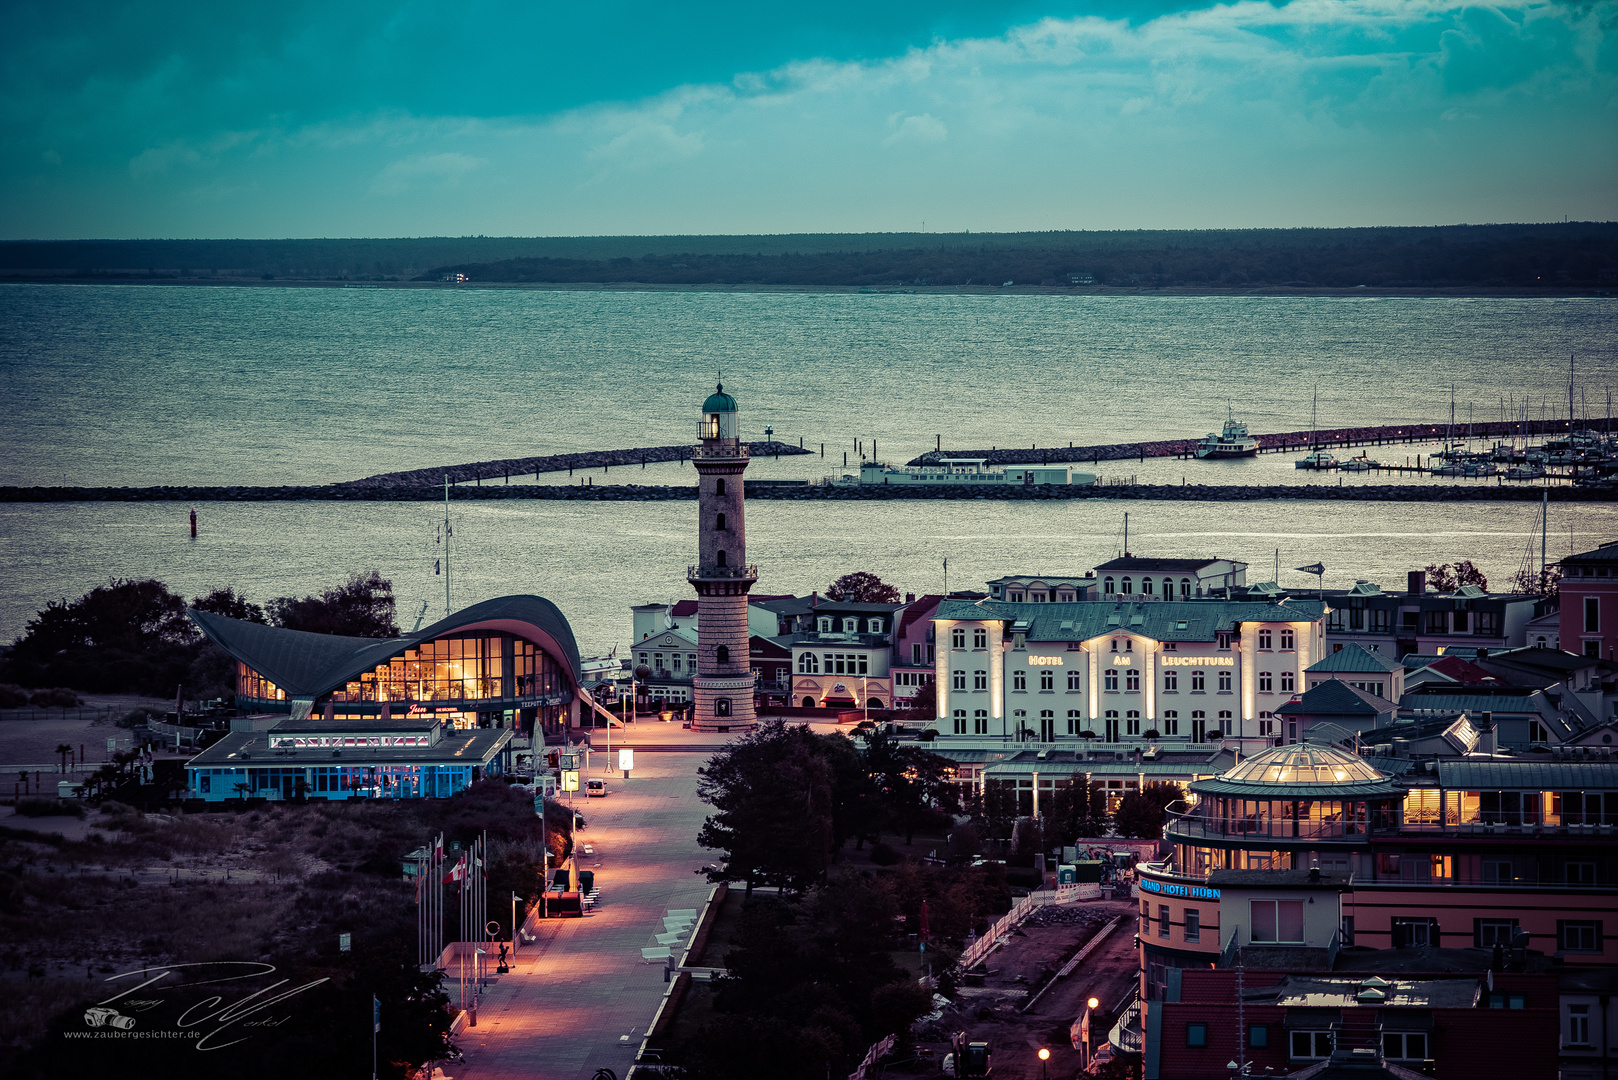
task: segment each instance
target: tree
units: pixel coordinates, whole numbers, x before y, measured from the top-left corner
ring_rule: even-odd
[[[318,633],[355,637],[388,638],[400,636],[400,631],[395,622],[395,601],[390,580],[384,578],[375,570],[354,574],[344,585],[328,589],[318,596],[282,597],[270,601],[266,606],[269,619],[279,627]]]
[[[176,685],[183,681],[198,634],[185,613],[185,601],[157,580],[113,580],[73,600],[52,601],[31,620],[3,662],[6,676],[26,686],[59,685],[95,692],[132,691],[161,696],[173,695]]]
[[[830,600],[866,603],[899,603],[901,594],[895,588],[882,582],[876,575],[866,572],[854,572],[839,577],[826,588],[826,595]]]
[[[267,622],[263,608],[248,601],[245,596],[236,594],[231,587],[222,587],[214,590],[205,596],[194,598],[190,604],[193,609],[208,612],[235,619],[263,624]]]
[[[1487,591],[1487,580],[1483,572],[1468,559],[1454,564],[1429,565],[1425,570],[1427,583],[1436,591],[1442,593],[1450,593],[1465,585],[1475,585]]]
[[[788,727],[777,720],[761,726],[715,755],[699,771],[699,797],[716,808],[699,831],[698,844],[725,852],[726,867],[709,873],[712,880],[744,880],[749,896],[756,884],[774,885],[799,893],[824,876],[833,848],[834,823],[833,772],[826,750],[806,726]]]
[[[930,724],[936,719],[937,697],[936,682],[930,679],[908,699],[902,715],[903,722],[924,725]]]
[[[1156,839],[1161,837],[1166,815],[1166,807],[1182,799],[1184,795],[1176,784],[1155,782],[1147,785],[1139,792],[1129,793],[1122,799],[1114,816],[1116,831],[1122,836]]]
[[[1534,595],[1550,599],[1559,598],[1559,590],[1562,573],[1562,568],[1558,563],[1541,568],[1537,573],[1524,566],[1514,578],[1509,591],[1517,594]]]

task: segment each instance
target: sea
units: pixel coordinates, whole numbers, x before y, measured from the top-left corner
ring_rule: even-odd
[[[1464,439],[1467,421],[1567,418],[1571,375],[1574,414],[1602,427],[1618,380],[1618,306],[1610,299],[1027,295],[59,284],[0,286],[0,485],[321,484],[399,470],[501,458],[694,442],[701,401],[720,380],[738,398],[745,435],[803,445],[812,455],[755,461],[748,476],[816,479],[854,470],[863,456],[899,463],[932,448],[1053,447],[1201,436],[1233,414],[1259,432],[1426,422]],[[257,600],[313,592],[374,567],[393,581],[404,628],[495,595],[536,592],[562,607],[586,655],[628,646],[629,604],[690,596],[683,572],[694,556],[695,503],[453,502],[446,567],[442,503],[0,503],[0,641],[15,637],[40,607],[118,577],[156,577],[190,597],[227,584]],[[1249,577],[1302,591],[1317,582],[1294,568],[1323,562],[1327,588],[1368,580],[1400,589],[1406,570],[1471,558],[1498,587],[1545,549],[1552,559],[1618,536],[1618,507],[1553,503],[1545,523],[1533,503],[1301,501],[1237,503],[1107,501],[1029,504],[992,501],[802,502],[755,500],[748,508],[749,559],[760,565],[759,593],[803,593],[859,569],[916,593],[975,587],[1007,573],[1081,573],[1125,548],[1137,555],[1216,555],[1250,562]],[[1109,479],[1162,483],[1332,483],[1294,469],[1288,454],[1241,461],[1102,462],[1085,467]],[[693,483],[689,464],[541,476],[542,483]],[[1403,445],[1367,450],[1392,464],[1432,448]]]

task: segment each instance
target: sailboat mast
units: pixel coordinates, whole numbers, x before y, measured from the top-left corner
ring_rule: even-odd
[[[444,480],[444,572],[445,594],[445,614],[446,620],[450,615],[451,592],[450,579],[450,542],[451,530],[449,514],[449,479],[446,472]]]

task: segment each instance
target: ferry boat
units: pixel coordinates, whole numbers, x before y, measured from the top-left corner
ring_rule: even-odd
[[[969,486],[990,485],[1091,485],[1097,480],[1094,474],[1076,470],[1069,465],[1045,464],[1014,465],[1003,467],[991,466],[986,458],[942,458],[933,462],[898,467],[878,462],[862,462],[858,478],[848,473],[832,482],[841,485],[880,485],[884,484]]]
[[[1210,433],[1196,444],[1195,455],[1199,459],[1224,459],[1256,456],[1259,448],[1259,441],[1250,435],[1247,425],[1228,416],[1221,434]]]

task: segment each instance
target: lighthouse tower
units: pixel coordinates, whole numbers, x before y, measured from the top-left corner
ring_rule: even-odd
[[[699,562],[688,570],[688,579],[699,595],[698,672],[693,681],[693,729],[706,731],[748,729],[756,725],[754,677],[750,665],[748,593],[757,579],[757,568],[746,563],[743,474],[750,461],[747,445],[740,441],[737,403],[721,386],[703,402],[698,444],[691,461],[699,474]]]

